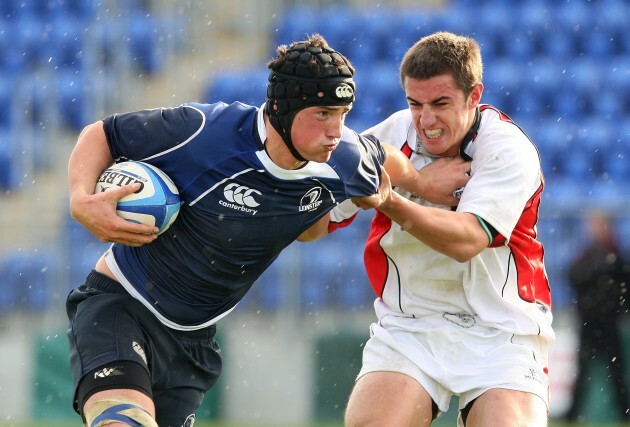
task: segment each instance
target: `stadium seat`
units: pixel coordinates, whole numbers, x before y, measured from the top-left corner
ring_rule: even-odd
[[[613,89],[622,97],[627,100],[630,96],[630,44],[627,54],[611,56],[608,60],[608,66],[603,69],[606,74],[607,84]],[[627,101],[626,103],[626,109],[627,107]]]
[[[565,29],[554,26],[546,30],[540,37],[540,53],[548,56],[555,61],[563,61],[578,55],[578,45],[575,39],[576,38],[572,31],[568,31]]]
[[[596,2],[577,1],[573,2],[550,2],[549,6],[554,8],[553,12],[555,17],[554,22],[561,30],[563,28],[569,31],[580,32],[584,31],[589,32],[593,26],[599,6]]]
[[[55,293],[55,287],[58,282],[58,277],[60,265],[60,261],[55,250],[38,250],[31,252],[15,251],[5,256],[3,260],[3,279],[7,291],[17,297],[16,307],[36,311],[42,311],[48,308],[55,298],[60,298],[59,294]]]
[[[137,10],[133,12],[128,20],[128,25],[127,34],[129,46],[129,52],[131,56],[131,62],[141,71],[148,74],[154,74],[162,70],[165,58],[165,46],[160,46],[160,39],[157,30],[158,26],[155,18],[151,14],[141,10]]]
[[[628,100],[624,92],[614,88],[609,87],[606,84],[601,90],[594,93],[589,93],[589,102],[591,113],[597,116],[602,120],[613,120],[625,114],[630,113],[627,109],[628,105]]]
[[[562,64],[558,64],[558,60],[545,55],[538,55],[528,60],[527,81],[525,90],[534,90],[546,96],[557,96],[556,94],[563,83],[564,76]]]
[[[274,36],[273,45],[287,44],[295,40],[303,40],[307,35],[318,31],[318,24],[320,17],[317,10],[308,5],[300,4],[295,4],[284,8],[277,21]]]
[[[506,56],[512,58],[517,62],[525,62],[538,53],[538,48],[535,34],[531,29],[517,28],[517,29],[512,31],[509,35],[506,35],[501,39],[505,45],[504,50]]]
[[[85,52],[84,45],[84,41],[86,37],[84,33],[83,22],[78,18],[63,16],[59,16],[51,23],[52,29],[50,33],[50,41],[47,45],[47,50],[46,54],[49,59],[50,65],[56,69],[63,68],[71,68],[75,70],[80,70]]]
[[[93,119],[92,102],[87,99],[89,86],[85,84],[84,74],[72,68],[66,68],[58,71],[56,75],[57,83],[57,105],[59,109],[59,114],[62,121],[68,128],[75,131],[79,131]]]
[[[228,70],[213,77],[209,82],[206,89],[204,97],[205,102],[214,102],[221,101],[229,103],[237,101],[252,105],[259,106],[264,102],[266,95],[267,79],[269,70],[265,68],[258,68],[254,69]]]
[[[606,71],[599,60],[584,56],[574,58],[568,65],[567,70],[569,78],[567,81],[568,85],[567,89],[583,94],[597,93],[602,87],[606,80]]]
[[[581,47],[580,52],[588,56],[597,60],[607,61],[615,52],[615,42],[613,39],[613,33],[608,30],[608,28],[600,28],[600,29],[586,33],[582,33],[580,36],[580,45]]]
[[[538,91],[524,89],[517,96],[516,109],[509,114],[515,119],[518,119],[519,123],[523,118],[530,119],[540,118],[546,110],[547,103],[546,98],[542,93]]]
[[[290,256],[284,256],[282,253],[257,280],[251,288],[247,295],[239,304],[242,308],[255,309],[253,310],[262,309],[267,311],[280,309],[288,296],[284,292],[288,286],[293,286],[293,284],[287,284],[287,278],[289,273],[293,267],[290,263]]]
[[[612,180],[618,183],[622,183],[626,186],[630,179],[630,148],[627,142],[625,144],[623,139],[620,139],[609,145],[602,158],[603,163],[602,168],[606,175]]]

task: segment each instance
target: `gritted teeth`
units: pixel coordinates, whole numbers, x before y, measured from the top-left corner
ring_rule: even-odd
[[[442,135],[442,129],[426,130],[425,128],[424,132],[425,136],[430,139],[437,138]]]

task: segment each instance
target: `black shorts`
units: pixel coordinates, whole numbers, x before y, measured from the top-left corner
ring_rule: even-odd
[[[214,326],[188,332],[174,330],[161,323],[142,303],[130,296],[119,283],[93,270],[88,276],[85,284],[71,291],[67,299],[66,308],[70,323],[68,333],[70,348],[70,363],[74,379],[74,409],[79,412],[84,401],[95,392],[107,389],[128,388],[139,390],[152,397],[155,404],[157,422],[160,427],[179,427],[185,425],[187,419],[194,419],[194,413],[201,403],[205,394],[218,379],[222,367],[219,347],[214,338],[216,330]]]

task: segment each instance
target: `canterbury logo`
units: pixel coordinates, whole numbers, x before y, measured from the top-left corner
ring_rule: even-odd
[[[350,98],[353,96],[353,88],[348,85],[344,83],[340,85],[335,89],[335,93],[336,97],[341,99]]]
[[[259,191],[245,186],[241,186],[235,183],[227,185],[224,189],[224,194],[226,199],[231,202],[236,203],[243,206],[252,207],[256,207],[260,204],[254,199],[253,195],[262,195]]]
[[[253,209],[261,204],[253,197],[263,195],[260,191],[234,183],[230,183],[224,187],[224,196],[228,202],[221,200],[218,202],[223,206],[232,209],[256,215],[257,210]]]

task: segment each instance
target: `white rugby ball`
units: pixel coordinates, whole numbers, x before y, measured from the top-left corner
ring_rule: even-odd
[[[127,161],[112,165],[102,173],[97,183],[95,192],[103,192],[109,189],[139,182],[142,186],[139,190],[120,199],[117,205],[117,214],[128,221],[155,226],[159,228],[159,235],[170,227],[177,217],[180,209],[180,199],[178,190],[174,183],[163,171],[147,163],[135,161]]]

